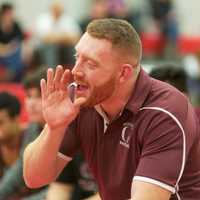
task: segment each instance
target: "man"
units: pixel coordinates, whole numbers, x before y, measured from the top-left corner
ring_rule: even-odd
[[[27,147],[24,153],[24,175],[27,185],[32,188],[44,185],[54,180],[75,154],[82,151],[98,183],[98,187],[101,198],[105,200],[113,199],[118,200],[130,199],[137,200],[163,200],[176,199],[192,200],[199,199],[200,193],[200,178],[199,143],[199,129],[193,109],[185,96],[169,85],[149,77],[140,67],[142,47],[138,35],[130,24],[122,20],[112,19],[93,20],[88,26],[86,32],[76,46],[76,63],[72,71],[77,86],[75,90],[75,100],[71,101],[70,96],[66,87],[69,83],[71,74],[69,70],[65,70],[59,65],[54,72],[51,68],[47,72],[47,81],[42,79],[41,84],[43,111],[46,125],[39,137]]]

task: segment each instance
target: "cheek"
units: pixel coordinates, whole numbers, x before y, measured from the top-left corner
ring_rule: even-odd
[[[5,136],[6,135],[7,135],[8,130],[9,132],[9,125],[7,123],[3,123],[2,125],[1,123],[0,130],[0,136],[1,138]]]

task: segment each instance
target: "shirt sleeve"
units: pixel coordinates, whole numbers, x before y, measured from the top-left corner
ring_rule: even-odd
[[[56,180],[56,182],[66,183],[71,184],[75,184],[76,182],[76,176],[74,172],[74,161],[72,161],[74,160],[70,161],[61,173]]]
[[[141,152],[141,156],[137,170],[134,179],[155,184],[172,192],[175,193],[176,188],[183,172],[185,161],[185,139],[184,132],[183,128],[181,124],[175,116],[168,112],[159,111],[155,111],[156,114],[149,123],[141,140],[142,147]]]
[[[66,131],[65,135],[61,144],[59,152],[69,157],[74,157],[74,155],[75,155],[81,151],[81,145],[80,140],[76,132],[77,132],[77,120],[76,120],[72,122]]]

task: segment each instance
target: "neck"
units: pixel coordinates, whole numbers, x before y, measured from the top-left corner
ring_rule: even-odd
[[[134,90],[134,89],[136,78],[134,79],[132,79],[125,84],[121,86],[120,87],[114,95],[110,98],[104,102],[100,104],[101,107],[106,114],[109,120],[110,121],[111,121],[116,118],[119,114],[121,112],[122,112],[130,97]]]

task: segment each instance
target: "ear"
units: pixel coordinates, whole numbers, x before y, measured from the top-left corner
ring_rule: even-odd
[[[133,72],[134,68],[132,65],[128,64],[123,64],[121,67],[120,78],[120,82],[123,82],[129,79],[133,76]]]

